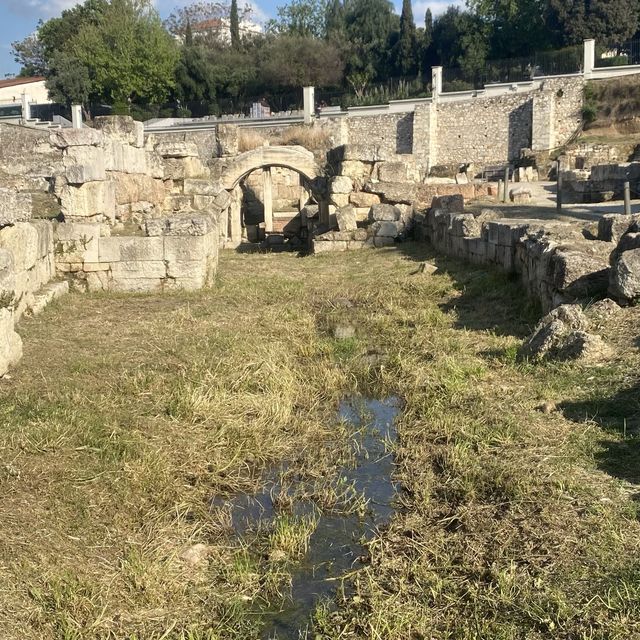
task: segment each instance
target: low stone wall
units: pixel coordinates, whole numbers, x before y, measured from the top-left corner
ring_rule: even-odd
[[[20,358],[22,353],[22,342],[15,330],[15,325],[24,313],[39,313],[49,301],[68,290],[66,283],[49,284],[55,276],[53,233],[52,223],[45,221],[19,221],[8,224],[0,222],[0,376],[4,375],[10,366],[14,365]]]
[[[624,182],[629,181],[634,198],[640,188],[640,162],[626,162],[628,163],[604,164],[594,165],[587,169],[578,169],[561,171],[562,181],[562,197],[564,203],[596,203],[622,199],[624,194]]]
[[[610,256],[615,247],[614,243],[607,241],[604,235],[597,240],[587,240],[583,233],[585,225],[574,222],[555,222],[535,220],[490,219],[497,215],[490,211],[479,217],[464,212],[462,199],[435,202],[433,207],[416,221],[417,238],[428,241],[440,252],[477,264],[492,264],[519,275],[528,293],[539,299],[544,309],[549,310],[561,304],[587,299],[598,299],[606,296],[609,284]]]
[[[91,291],[104,290],[115,291],[147,292],[174,289],[197,290],[211,284],[217,268],[219,233],[216,219],[211,216],[184,216],[148,220],[145,225],[145,236],[124,236],[112,235],[109,226],[93,223],[66,223],[57,225],[55,232],[56,267],[59,274],[70,279],[76,285]]]

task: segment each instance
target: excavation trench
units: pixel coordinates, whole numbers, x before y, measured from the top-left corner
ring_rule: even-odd
[[[394,462],[391,448],[397,436],[395,421],[401,408],[400,399],[393,397],[381,401],[367,398],[353,397],[340,403],[338,419],[347,423],[354,431],[352,463],[343,467],[339,473],[338,482],[357,496],[361,507],[353,511],[320,509],[313,499],[293,500],[288,507],[292,517],[312,520],[315,526],[303,558],[291,566],[291,591],[284,601],[261,612],[265,621],[261,639],[295,640],[306,636],[314,609],[322,599],[330,600],[339,589],[349,593],[349,583],[342,578],[358,568],[366,557],[366,542],[372,538],[379,527],[389,521],[395,510],[394,501],[398,488],[393,479]],[[280,485],[282,467],[272,473],[260,493],[251,495],[242,494],[225,501],[216,497],[214,504],[230,509],[233,528],[239,537],[248,538],[252,532],[272,526],[279,513],[277,497],[284,491],[291,491]]]

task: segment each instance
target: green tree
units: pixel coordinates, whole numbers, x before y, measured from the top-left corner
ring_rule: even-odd
[[[444,67],[459,67],[469,76],[477,74],[485,64],[489,51],[489,39],[487,31],[487,25],[477,16],[467,11],[462,11],[456,7],[449,7],[446,12],[435,20],[433,32],[433,49],[437,62]]]
[[[396,70],[402,76],[413,75],[417,72],[418,66],[418,51],[416,33],[416,28],[413,15],[411,0],[403,0],[402,10],[400,18],[400,30],[398,42],[397,41],[394,54]]]
[[[344,63],[340,55],[340,51],[328,41],[307,36],[295,35],[282,35],[278,37],[271,37],[260,50],[259,57],[259,70],[260,76],[266,87],[272,86],[294,88],[311,85],[320,87],[335,86],[341,84],[343,77]]]
[[[278,19],[269,21],[267,29],[271,34],[286,34],[305,37],[324,37],[325,33],[326,0],[293,0],[288,4],[277,8]]]
[[[175,72],[179,54],[175,42],[165,30],[157,14],[148,0],[112,0],[100,23],[85,25],[72,40],[71,51],[78,61],[89,69],[93,93],[110,102],[128,106],[132,101],[155,103],[165,99],[175,83]]]
[[[240,45],[240,24],[237,0],[231,0],[230,13],[230,34],[231,44],[234,49],[238,49]]]
[[[87,105],[91,97],[92,87],[89,70],[85,65],[81,64],[75,56],[65,51],[61,51],[53,55],[49,62],[46,84],[51,99],[55,102],[69,106],[73,104]]]
[[[325,31],[326,37],[335,40],[343,39],[345,35],[345,9],[341,0],[329,0],[326,7],[325,24]]]
[[[15,62],[20,63],[20,76],[27,77],[44,75],[47,71],[49,64],[45,56],[44,48],[41,41],[38,37],[37,32],[28,36],[22,40],[13,42],[11,46]]]
[[[350,0],[346,7],[345,21],[347,37],[350,43],[347,65],[347,79],[352,86],[361,88],[372,80],[383,79],[391,73],[390,57],[388,53],[393,36],[398,30],[398,16],[394,13],[392,4],[387,0]]]

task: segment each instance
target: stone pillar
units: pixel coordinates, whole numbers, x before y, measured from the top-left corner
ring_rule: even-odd
[[[414,114],[413,149],[413,154],[419,167],[425,175],[428,175],[429,168],[437,163],[437,144],[438,140],[437,133],[437,105],[433,102],[416,106]]]
[[[236,187],[233,192],[229,209],[230,223],[230,239],[232,247],[236,247],[240,245],[242,241],[242,225],[241,214],[242,192],[240,188]]]
[[[434,103],[438,103],[441,93],[442,95],[443,77],[443,67],[437,66],[432,68],[432,99]]]
[[[72,105],[71,109],[72,121],[72,127],[75,129],[81,129],[83,125],[82,110],[81,105]]]
[[[273,207],[272,184],[272,175],[270,167],[266,167],[263,171],[263,199],[264,213],[265,231],[268,233],[273,231]]]
[[[27,93],[23,93],[21,97],[22,105],[22,121],[26,121],[31,119],[30,100],[30,96]]]
[[[583,65],[583,73],[585,78],[591,78],[595,67],[595,39],[586,39],[584,42]]]
[[[532,136],[531,147],[533,151],[546,151],[555,148],[555,98],[553,92],[547,91],[534,94],[533,100],[532,121]]]
[[[305,124],[311,124],[315,113],[315,88],[312,86],[303,87],[304,120]]]

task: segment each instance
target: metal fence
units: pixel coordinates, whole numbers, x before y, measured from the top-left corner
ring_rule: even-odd
[[[476,89],[481,89],[487,85],[493,84],[523,82],[539,77],[571,74],[578,73],[582,70],[583,58],[583,46],[576,46],[559,50],[538,52],[528,57],[494,60],[487,60],[483,68],[472,71],[456,68],[445,67],[443,71],[443,91],[458,91]]]
[[[596,47],[596,59],[595,63],[596,67],[601,68],[632,65],[640,64],[640,39],[627,41],[621,45],[608,47],[604,46],[600,46]]]

